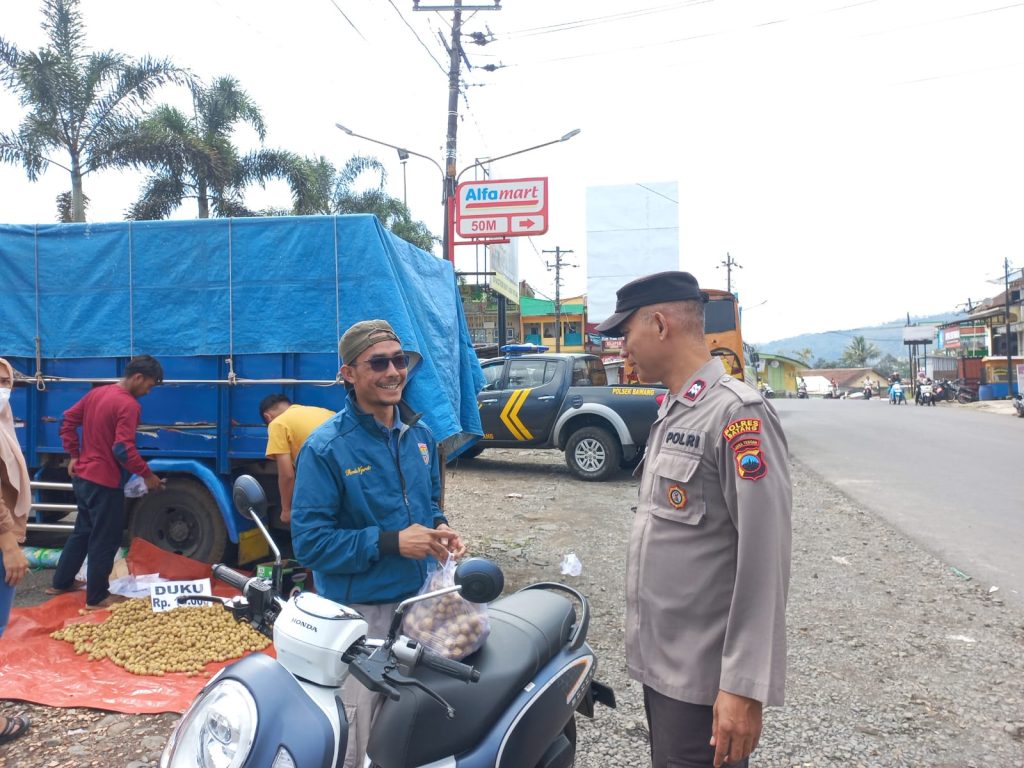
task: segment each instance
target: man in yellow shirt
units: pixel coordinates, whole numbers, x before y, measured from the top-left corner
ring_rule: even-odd
[[[291,509],[295,480],[295,463],[299,452],[306,439],[322,424],[336,414],[332,411],[324,408],[294,404],[283,394],[273,394],[266,397],[260,402],[259,409],[263,420],[268,426],[268,441],[265,456],[275,459],[281,502],[281,522],[290,523]]]

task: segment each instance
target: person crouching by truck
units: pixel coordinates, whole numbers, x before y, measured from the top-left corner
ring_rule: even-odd
[[[147,354],[130,359],[120,382],[94,388],[64,413],[60,433],[64,449],[70,456],[68,472],[71,477],[78,509],[74,528],[61,553],[48,594],[59,594],[76,589],[75,577],[87,557],[86,608],[104,608],[127,598],[109,592],[109,578],[125,527],[125,500],[123,488],[131,473],[142,477],[148,491],[163,489],[163,481],[155,475],[137,451],[135,439],[141,413],[139,399],[163,382],[163,370],[159,361]],[[82,431],[81,442],[78,433],[79,427]]]
[[[259,407],[262,420],[268,425],[268,437],[266,456],[275,461],[277,471],[282,523],[290,523],[292,500],[295,483],[295,465],[300,449],[310,435],[321,425],[336,414],[332,411],[321,407],[293,404],[286,395],[278,393],[269,395],[260,402]]]

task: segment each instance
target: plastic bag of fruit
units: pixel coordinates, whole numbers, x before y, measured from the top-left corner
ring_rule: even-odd
[[[489,624],[486,605],[469,602],[460,596],[459,592],[452,592],[432,599],[419,602],[411,606],[404,619],[404,633],[434,652],[454,660],[460,660],[481,648],[489,633]],[[454,585],[454,577],[457,561],[450,556],[446,563],[430,571],[418,594],[423,594]]]

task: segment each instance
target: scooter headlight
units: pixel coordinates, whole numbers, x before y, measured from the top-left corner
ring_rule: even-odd
[[[247,688],[233,680],[224,680],[212,686],[201,698],[192,703],[173,733],[163,753],[160,763],[160,768],[240,768],[248,756],[254,740],[258,719],[255,702]]]

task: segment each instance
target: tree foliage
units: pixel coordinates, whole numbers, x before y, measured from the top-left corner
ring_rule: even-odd
[[[867,367],[870,361],[880,357],[880,351],[875,344],[866,340],[864,336],[854,336],[843,353],[842,359],[845,366],[853,368]]]
[[[303,159],[295,174],[289,178],[293,200],[293,213],[298,215],[375,214],[384,227],[423,250],[430,252],[438,240],[423,222],[414,220],[408,208],[402,201],[387,194],[384,188],[386,181],[386,169],[376,157],[357,155],[350,158],[340,170],[323,156]],[[370,176],[376,182],[360,190],[358,182]]]
[[[51,164],[70,174],[70,212],[72,221],[85,221],[84,175],[116,165],[120,146],[137,130],[142,107],[162,84],[189,82],[189,75],[167,59],[144,57],[137,60],[112,51],[93,52],[88,49],[78,0],[43,0],[43,28],[50,44],[34,52],[22,51],[13,43],[0,36],[0,80],[29,112],[13,132],[0,132],[0,161],[24,166],[29,181],[35,181]],[[64,164],[55,158],[61,151],[68,156]]]
[[[253,183],[264,183],[271,178],[288,178],[297,173],[301,158],[288,151],[261,149],[243,155],[233,142],[233,134],[239,124],[249,124],[262,142],[266,129],[261,110],[234,77],[221,76],[208,86],[197,83],[192,86],[193,112],[191,116],[172,106],[162,105],[153,110],[142,123],[132,142],[123,148],[120,159],[125,164],[150,170],[141,195],[125,215],[130,219],[160,219],[168,217],[187,200],[196,200],[198,217],[256,215],[244,205],[244,188]]]

